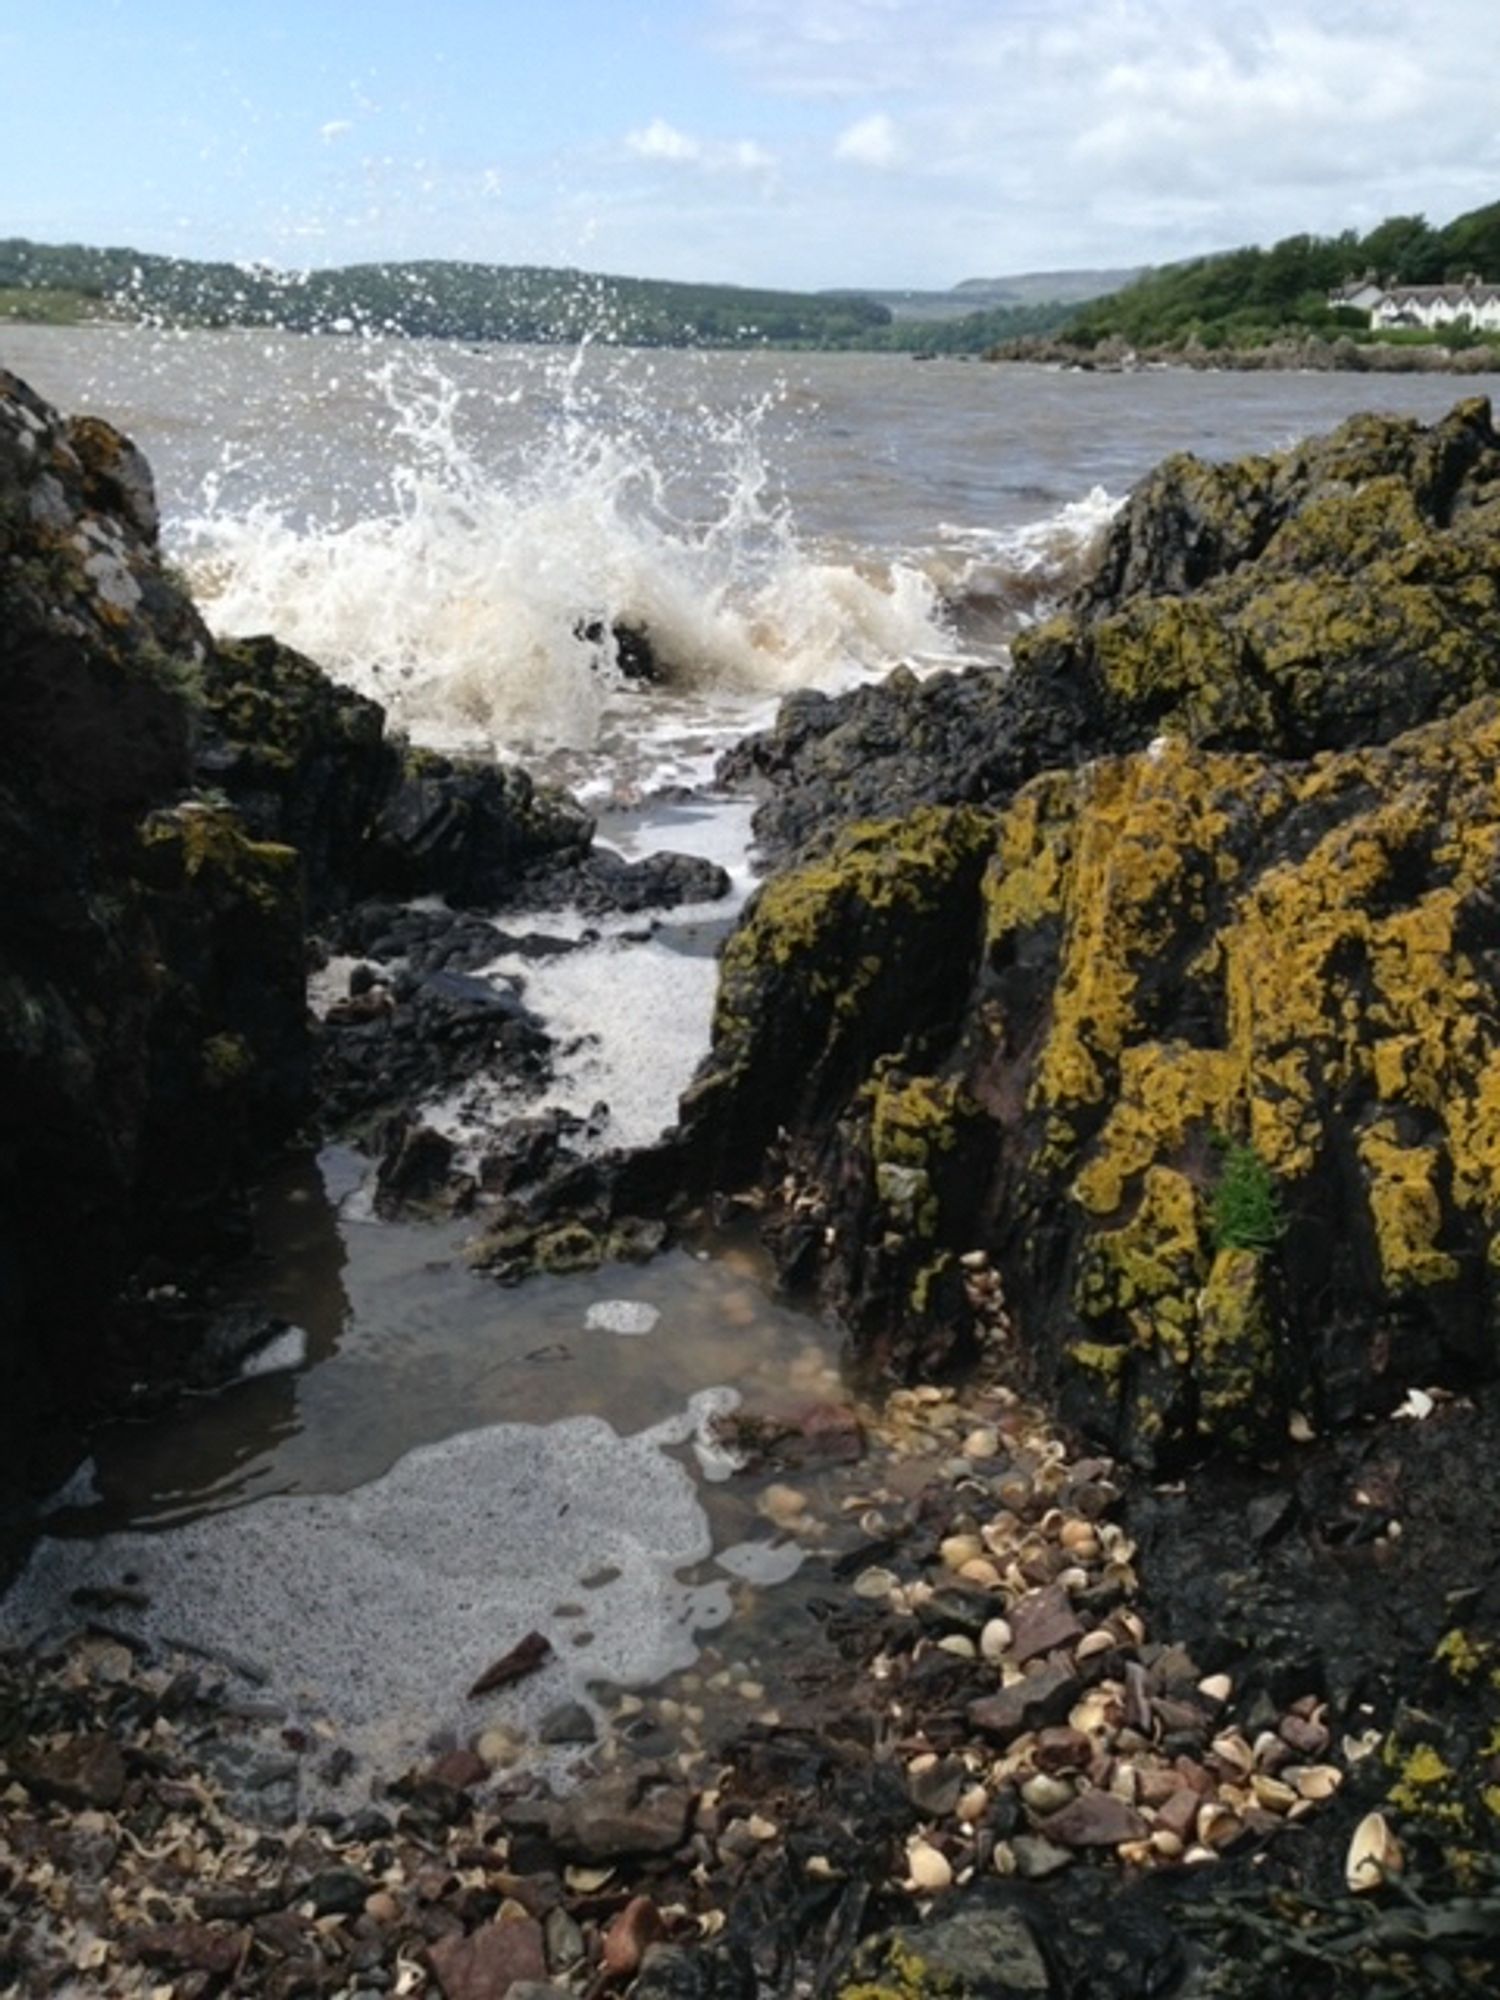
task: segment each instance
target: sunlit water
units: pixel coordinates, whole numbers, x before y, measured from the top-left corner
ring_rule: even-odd
[[[640,1143],[662,1128],[706,1043],[716,941],[750,882],[747,805],[703,792],[716,753],[796,686],[850,686],[899,662],[1001,661],[1016,624],[1056,600],[1129,483],[1171,449],[1220,456],[1282,444],[1367,406],[1438,415],[1456,388],[1432,377],[1082,375],[870,356],[728,356],[373,345],[351,340],[5,328],[0,359],[62,407],[105,413],[146,448],[162,491],[165,546],[221,632],[273,630],[379,700],[419,739],[518,756],[584,790],[623,852],[668,845],[713,855],[736,877],[730,904],[610,927],[591,950],[518,970],[566,1050],[548,1101],[609,1108],[602,1143]],[[690,1664],[704,1635],[732,1619],[730,1643],[749,1656],[795,1629],[799,1538],[776,1528],[708,1446],[710,1419],[742,1395],[753,1409],[785,1409],[839,1395],[834,1335],[767,1297],[750,1266],[677,1252],[647,1267],[501,1290],[463,1263],[464,1225],[372,1222],[359,1160],[293,1163],[264,1195],[262,1300],[301,1330],[277,1369],[99,1439],[93,1466],[0,1615],[11,1632],[66,1623],[73,1588],[143,1574],[155,1629],[263,1653],[280,1691],[305,1696],[376,1763],[400,1762],[438,1721],[461,1728],[465,1682],[531,1625],[552,1634],[558,1657],[535,1685],[491,1704],[522,1727],[565,1691],[646,1682]],[[616,623],[648,631],[666,680],[645,688],[616,673],[608,633]],[[502,1088],[431,1108],[455,1135],[508,1108]],[[850,1494],[849,1474],[804,1482],[829,1517]]]

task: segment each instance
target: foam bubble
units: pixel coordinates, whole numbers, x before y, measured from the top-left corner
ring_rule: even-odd
[[[573,1417],[542,1428],[502,1424],[414,1450],[373,1483],[342,1496],[279,1496],[160,1533],[125,1532],[94,1541],[43,1540],[0,1610],[0,1634],[24,1642],[71,1620],[70,1593],[135,1574],[150,1608],[117,1616],[149,1639],[177,1639],[211,1650],[225,1646],[269,1671],[271,1691],[331,1720],[348,1747],[389,1767],[416,1756],[434,1728],[448,1725],[467,1735],[493,1717],[524,1730],[591,1680],[640,1685],[693,1661],[696,1633],[725,1621],[731,1608],[725,1584],[688,1585],[676,1573],[711,1554],[709,1527],[689,1473],[662,1449],[697,1434],[724,1397],[698,1396],[674,1420],[625,1438],[597,1417]],[[478,1702],[466,1701],[466,1689],[531,1628],[551,1637],[555,1658],[532,1679]],[[557,1611],[567,1601],[586,1601],[585,1618],[566,1620]],[[590,1589],[581,1580],[611,1569],[619,1575]]]
[[[620,1335],[637,1337],[650,1334],[660,1322],[660,1310],[645,1301],[623,1300],[609,1300],[596,1303],[588,1309],[585,1319],[585,1328],[610,1332]]]

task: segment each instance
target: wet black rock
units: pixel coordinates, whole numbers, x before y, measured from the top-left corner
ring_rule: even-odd
[[[606,848],[596,848],[576,859],[562,858],[538,864],[521,873],[496,894],[496,906],[506,910],[550,910],[575,907],[590,917],[640,913],[723,899],[731,888],[729,877],[720,866],[699,856],[666,852],[655,853],[632,863]]]
[[[522,1088],[537,1088],[547,1075],[550,1040],[541,1022],[526,1007],[511,982],[482,980],[468,974],[443,971],[422,975],[403,970],[391,983],[331,1009],[315,1034],[320,1103],[325,1120],[334,1129],[372,1134],[376,1125],[398,1113],[410,1117],[419,1104],[478,1074],[505,1076]]]

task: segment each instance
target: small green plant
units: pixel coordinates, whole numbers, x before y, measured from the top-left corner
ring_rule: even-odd
[[[1212,1240],[1216,1249],[1232,1248],[1266,1252],[1284,1236],[1287,1223],[1276,1184],[1269,1168],[1251,1146],[1221,1140],[1220,1176],[1212,1194],[1210,1217]]]

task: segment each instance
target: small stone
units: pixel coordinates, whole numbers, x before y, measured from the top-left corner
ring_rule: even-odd
[[[691,1801],[685,1786],[649,1768],[610,1773],[570,1795],[553,1816],[553,1840],[565,1855],[583,1861],[605,1861],[674,1851],[685,1836]]]
[[[567,1910],[559,1906],[548,1912],[544,1922],[544,1940],[549,1968],[554,1972],[565,1972],[582,1961],[586,1952],[586,1944],[581,1928]]]
[[[907,1793],[917,1809],[928,1818],[937,1819],[947,1817],[957,1805],[966,1785],[968,1774],[962,1760],[956,1757],[926,1760],[914,1760],[907,1773]]]
[[[636,1895],[615,1916],[604,1936],[601,1957],[602,1972],[612,1979],[625,1979],[637,1972],[647,1947],[663,1937],[665,1926],[661,1913],[649,1895]]]
[[[1033,1761],[1040,1772],[1052,1773],[1086,1770],[1092,1761],[1094,1746],[1089,1736],[1081,1729],[1066,1724],[1043,1728],[1038,1734],[1033,1753]]]
[[[1302,1758],[1317,1758],[1327,1749],[1332,1735],[1324,1722],[1290,1714],[1282,1719],[1276,1730],[1281,1739]]]
[[[966,1712],[972,1726],[1005,1742],[1027,1729],[1037,1728],[1064,1719],[1081,1691],[1081,1683],[1070,1667],[1060,1665],[1044,1666],[995,1694],[970,1702]]]
[[[965,1458],[972,1460],[982,1460],[996,1457],[1000,1448],[999,1432],[992,1427],[979,1427],[969,1433],[963,1442],[962,1451]]]
[[[990,1793],[984,1784],[975,1784],[966,1789],[956,1802],[955,1813],[961,1821],[971,1824],[983,1818],[990,1804]]]
[[[1084,1627],[1070,1603],[1065,1589],[1054,1583],[1027,1594],[1010,1607],[1009,1618],[1013,1632],[1012,1653],[1019,1665],[1037,1656],[1070,1646],[1083,1635]]]
[[[1053,1815],[1072,1801],[1075,1795],[1073,1786],[1065,1780],[1040,1771],[1021,1785],[1021,1796],[1028,1809],[1039,1816]]]
[[[597,1726],[593,1715],[583,1703],[575,1701],[563,1704],[549,1711],[539,1724],[538,1739],[545,1744],[587,1744],[597,1741]]]
[[[1068,1847],[1111,1846],[1146,1837],[1150,1829],[1141,1814],[1112,1792],[1094,1790],[1081,1793],[1047,1819],[1048,1838]]]
[[[311,1878],[302,1893],[301,1900],[312,1903],[315,1916],[336,1915],[355,1915],[365,1908],[373,1886],[367,1878],[354,1869],[334,1867],[320,1871]]]
[[[925,1841],[915,1840],[907,1847],[907,1861],[910,1880],[915,1889],[923,1893],[934,1893],[945,1889],[952,1885],[953,1875],[951,1864],[941,1851]]]
[[[1043,1835],[1016,1835],[1010,1844],[1014,1859],[1016,1874],[1024,1880],[1035,1881],[1046,1879],[1070,1865],[1073,1858],[1070,1852]]]
[[[401,1911],[401,1907],[395,1896],[388,1890],[380,1889],[369,1895],[364,1904],[365,1913],[375,1922],[384,1928],[398,1921]]]
[[[475,1750],[459,1748],[451,1751],[436,1760],[429,1768],[428,1775],[460,1792],[466,1791],[485,1780],[490,1774],[490,1768],[483,1755]]]
[[[143,1963],[174,1971],[195,1971],[222,1977],[232,1972],[238,1964],[246,1941],[244,1933],[217,1930],[206,1924],[178,1923],[149,1926],[133,1933],[127,1939],[127,1947],[133,1957]]]
[[[954,1657],[971,1660],[977,1657],[977,1651],[974,1641],[964,1634],[953,1633],[946,1635],[938,1641],[938,1648]]]
[[[55,1748],[11,1756],[11,1771],[36,1797],[68,1807],[109,1811],[119,1804],[126,1786],[126,1769],[120,1746],[104,1735],[83,1735],[66,1740]]]
[[[445,2000],[502,2000],[514,1984],[523,1980],[546,1981],[546,1967],[540,1926],[530,1918],[491,1922],[469,1935],[444,1937],[429,1947],[428,1957]]]

